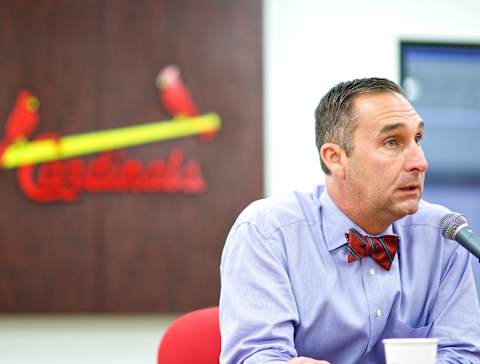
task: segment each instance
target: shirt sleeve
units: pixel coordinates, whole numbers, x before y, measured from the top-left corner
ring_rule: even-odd
[[[294,345],[294,327],[298,322],[298,314],[285,263],[286,259],[278,249],[278,245],[281,234],[271,234],[267,236],[250,223],[241,223],[233,227],[227,239],[222,256],[221,269],[220,318],[222,349],[220,360],[221,364],[244,363],[284,363],[297,355]]]
[[[460,245],[456,245],[446,264],[432,313],[434,322],[429,336],[439,338],[437,364],[480,364],[480,309],[470,259],[470,254]]]

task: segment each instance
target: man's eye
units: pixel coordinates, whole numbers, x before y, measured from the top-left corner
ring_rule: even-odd
[[[386,146],[390,148],[394,148],[398,146],[398,144],[396,140],[394,139],[388,139],[385,143]]]
[[[418,145],[419,144],[421,143],[423,139],[423,135],[421,134],[417,134],[415,137],[415,141]]]

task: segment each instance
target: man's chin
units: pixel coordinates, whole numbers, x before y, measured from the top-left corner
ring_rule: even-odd
[[[406,214],[406,215],[410,215],[414,214],[418,211],[419,205],[418,200],[417,203],[415,205],[408,209],[407,213]]]
[[[418,211],[419,205],[419,199],[416,200],[404,201],[395,207],[395,216],[399,219],[404,217],[405,216],[414,214]]]

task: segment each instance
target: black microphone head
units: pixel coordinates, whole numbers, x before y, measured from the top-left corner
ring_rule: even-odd
[[[455,236],[460,226],[468,224],[466,218],[461,214],[452,212],[446,214],[441,217],[438,227],[442,231],[442,236],[446,238],[446,239],[455,240]]]

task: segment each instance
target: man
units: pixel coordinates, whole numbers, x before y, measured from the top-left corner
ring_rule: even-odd
[[[423,135],[423,122],[395,83],[385,79],[371,78],[341,83],[331,89],[322,99],[316,111],[316,137],[322,168],[326,175],[326,187],[318,186],[313,193],[293,193],[280,198],[272,198],[254,202],[238,218],[228,236],[222,257],[220,311],[222,342],[221,363],[280,363],[301,364],[311,363],[360,364],[384,363],[383,339],[399,337],[419,338],[432,337],[439,339],[437,363],[480,363],[480,312],[468,252],[454,241],[444,239],[437,228],[440,218],[449,210],[420,200],[427,163],[420,145]]]

